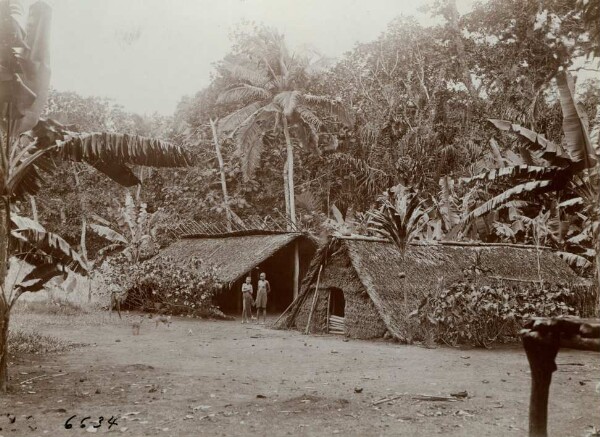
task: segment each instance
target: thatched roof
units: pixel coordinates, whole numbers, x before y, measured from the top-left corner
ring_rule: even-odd
[[[301,233],[263,232],[240,232],[228,234],[207,236],[187,236],[177,241],[161,251],[158,257],[169,257],[175,261],[186,261],[193,257],[200,259],[216,268],[219,281],[223,283],[229,283],[235,281],[270,257],[278,251],[296,240],[311,241],[309,237]]]
[[[512,247],[505,245],[464,245],[452,244],[412,245],[407,248],[404,259],[395,245],[384,240],[367,238],[339,237],[330,240],[328,244],[319,250],[303,282],[301,293],[278,323],[277,327],[289,327],[296,312],[294,306],[303,305],[303,297],[315,284],[320,264],[324,264],[327,269],[327,258],[342,256],[348,259],[391,334],[402,339],[405,322],[404,293],[409,297],[411,306],[415,309],[422,298],[438,286],[441,280],[446,286],[464,279],[466,271],[472,271],[476,269],[483,282],[499,280],[525,282],[537,282],[541,279],[548,283],[580,282],[580,278],[557,256],[550,250],[537,250],[533,247]]]

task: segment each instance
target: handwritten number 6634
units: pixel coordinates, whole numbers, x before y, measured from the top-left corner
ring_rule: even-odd
[[[65,429],[72,429],[74,425],[70,422],[77,416],[75,414],[67,419],[64,425]],[[92,418],[91,416],[87,416],[82,418],[80,422],[80,428],[85,428],[88,426],[85,422]],[[96,425],[92,425],[93,428],[100,428],[104,420],[104,416],[99,416],[98,420]],[[109,426],[109,430],[113,425],[117,425],[116,418],[112,417],[108,420]]]

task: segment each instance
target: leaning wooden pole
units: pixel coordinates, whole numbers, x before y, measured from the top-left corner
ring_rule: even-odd
[[[313,314],[315,310],[318,295],[319,291],[320,276],[322,269],[322,264],[319,269],[315,291],[315,294],[314,294],[310,312],[309,315],[306,328],[305,330],[305,334],[309,334],[310,326]]]

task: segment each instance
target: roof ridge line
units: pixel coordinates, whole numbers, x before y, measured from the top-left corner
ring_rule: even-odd
[[[446,241],[417,241],[408,243],[408,246],[423,247],[448,246],[467,247],[508,247],[526,249],[555,250],[554,248],[546,246],[538,246],[526,244],[510,243],[495,243],[456,241],[444,240]],[[386,238],[357,235],[347,236],[349,235],[334,235],[329,238],[335,239],[353,241],[360,241],[377,242],[391,244],[394,243]]]
[[[180,237],[180,239],[199,239],[222,238],[245,236],[254,236],[277,235],[308,235],[308,233],[297,231],[286,231],[264,230],[245,230],[241,231],[235,231],[224,233],[209,234],[201,233],[185,234]]]

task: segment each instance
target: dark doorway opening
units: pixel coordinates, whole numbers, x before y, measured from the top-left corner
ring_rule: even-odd
[[[345,317],[345,301],[344,294],[342,290],[338,288],[330,288],[329,293],[330,291],[330,306],[329,310],[331,315],[341,317]]]
[[[247,275],[251,277],[254,290],[254,297],[256,297],[257,283],[261,272],[265,273],[271,287],[271,292],[268,296],[267,313],[274,314],[283,312],[293,301],[294,263],[294,244],[290,244],[278,251],[231,284],[215,297],[215,302],[225,314],[241,314],[242,308],[242,300],[241,287]],[[307,269],[314,251],[313,247],[308,244],[300,244],[299,248],[300,262],[299,280],[301,281]],[[253,312],[257,311],[253,307]]]

